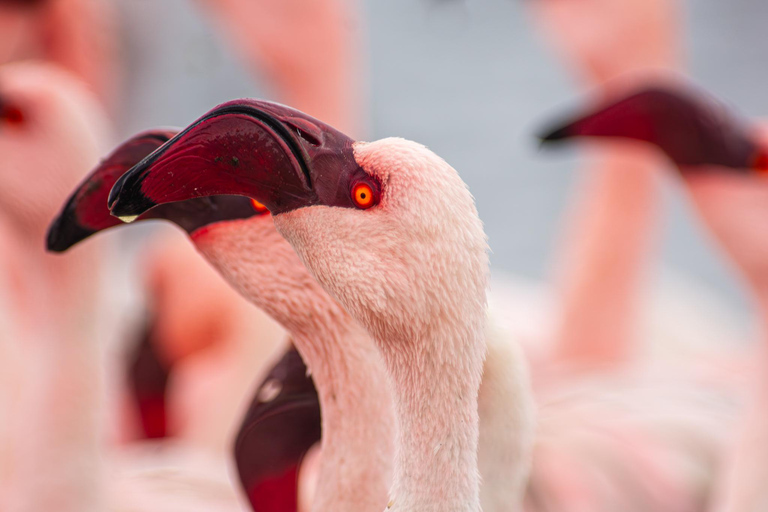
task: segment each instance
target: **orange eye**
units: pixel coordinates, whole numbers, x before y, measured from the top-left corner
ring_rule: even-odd
[[[363,182],[355,184],[352,191],[352,197],[353,201],[358,208],[367,209],[374,205],[374,192],[371,186]]]
[[[269,210],[266,206],[254,199],[251,199],[251,203],[254,210],[258,213],[265,213]]]
[[[768,174],[768,153],[762,150],[758,152],[753,161],[752,166],[753,169],[760,174]]]

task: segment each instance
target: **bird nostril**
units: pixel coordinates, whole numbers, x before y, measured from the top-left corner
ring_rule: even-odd
[[[286,122],[291,128],[295,130],[299,137],[314,146],[320,146],[321,142],[319,137],[311,132],[316,128],[308,123],[301,122],[302,120],[297,119]]]

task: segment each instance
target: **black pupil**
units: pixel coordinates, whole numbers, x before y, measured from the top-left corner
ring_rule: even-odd
[[[365,199],[366,198],[366,194],[367,193],[363,192],[361,194],[361,199]]]

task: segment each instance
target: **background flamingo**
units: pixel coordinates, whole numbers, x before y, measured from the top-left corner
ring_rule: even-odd
[[[575,136],[618,137],[649,142],[663,151],[680,170],[693,200],[704,221],[741,272],[750,288],[761,312],[764,300],[764,242],[766,238],[762,224],[755,213],[761,211],[767,190],[761,176],[767,166],[765,128],[749,126],[709,98],[683,84],[675,85],[662,84],[644,89],[605,105],[550,133],[547,140],[558,140]],[[755,365],[751,369],[750,381],[752,392],[739,437],[729,458],[730,465],[725,472],[712,510],[734,511],[761,510],[768,502],[763,487],[766,469],[763,463],[762,449],[766,446],[768,427],[761,405],[766,392],[763,362],[764,343],[755,348]],[[651,131],[639,130],[643,126],[651,126]],[[766,330],[764,314],[762,330]]]
[[[111,340],[97,319],[107,321],[110,315],[99,300],[100,274],[97,246],[79,251],[64,259],[44,254],[38,242],[54,206],[77,181],[83,166],[93,165],[105,148],[108,124],[98,101],[78,79],[58,67],[42,63],[26,62],[0,67],[1,129],[0,146],[4,156],[0,171],[0,211],[5,229],[2,262],[4,306],[12,331],[3,336],[4,351],[11,356],[2,362],[5,384],[2,407],[3,482],[0,502],[4,510],[41,510],[53,507],[62,510],[95,510],[100,508],[99,484],[99,447],[104,434],[103,406],[106,389],[103,370],[105,350]],[[30,425],[56,425],[56,428],[39,428],[31,436]]]

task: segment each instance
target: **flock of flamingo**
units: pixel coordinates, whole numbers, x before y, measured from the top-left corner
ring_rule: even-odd
[[[117,145],[108,135],[120,93],[114,12],[103,0],[0,0],[0,266],[0,512],[148,511],[636,512],[767,512],[768,502],[768,345],[680,341],[641,329],[641,287],[658,227],[658,173],[672,174],[742,279],[764,321],[768,318],[768,230],[756,217],[768,204],[768,133],[761,124],[741,118],[691,82],[682,72],[681,4],[676,0],[530,0],[531,19],[585,88],[585,102],[538,134],[544,149],[568,143],[588,146],[579,194],[570,213],[553,295],[558,303],[539,316],[521,312],[531,296],[490,276],[488,242],[470,190],[450,164],[422,145],[402,138],[358,141],[364,116],[357,11],[351,0],[208,0],[196,2],[246,64],[272,78],[282,103],[240,98],[213,107],[185,128],[150,128]],[[134,240],[141,264],[137,273],[120,272],[130,263],[105,230],[144,220],[167,220],[181,229]],[[124,293],[126,274],[143,296],[140,315],[121,314],[134,307]]]

